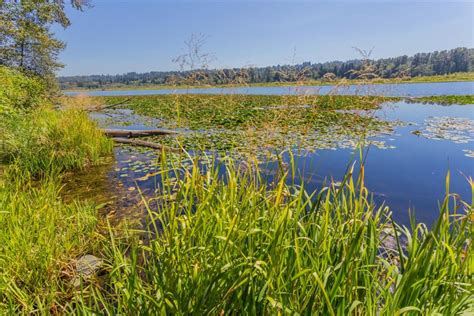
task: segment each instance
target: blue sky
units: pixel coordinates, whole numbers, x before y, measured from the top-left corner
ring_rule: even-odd
[[[141,72],[179,69],[172,59],[184,52],[184,42],[194,33],[201,33],[207,36],[206,44],[203,50],[214,55],[218,59],[210,66],[221,67],[261,66],[294,63],[305,61],[318,62],[353,59],[359,56],[353,47],[368,49],[374,48],[372,57],[376,58],[453,48],[461,46],[473,47],[474,2],[432,1],[300,1],[296,0],[280,1],[222,1],[92,0],[94,7],[81,12],[68,9],[72,24],[68,29],[53,28],[56,35],[68,44],[60,59],[66,65],[59,75],[114,74],[132,71]]]

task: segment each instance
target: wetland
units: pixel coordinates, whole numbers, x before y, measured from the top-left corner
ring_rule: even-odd
[[[299,185],[312,192],[342,180],[350,164],[364,162],[366,184],[377,205],[389,205],[395,220],[401,224],[409,225],[411,214],[416,214],[416,220],[431,226],[438,217],[437,206],[446,193],[444,180],[449,171],[451,178],[451,190],[467,201],[472,197],[469,178],[474,172],[474,108],[473,95],[411,98],[364,96],[306,96],[230,95],[172,95],[101,97],[97,98],[106,105],[126,103],[115,108],[92,113],[92,117],[104,128],[150,129],[161,128],[177,131],[177,135],[147,137],[144,139],[176,148],[182,148],[190,155],[217,159],[231,155],[237,161],[255,161],[264,177],[271,183],[285,165],[295,169],[287,174],[287,182]],[[159,181],[159,154],[150,149],[125,146],[114,149],[115,161],[106,174],[107,178],[128,190],[123,200],[139,200],[138,195],[154,199]]]

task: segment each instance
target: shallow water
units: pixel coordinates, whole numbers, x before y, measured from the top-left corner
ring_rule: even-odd
[[[441,82],[437,83],[411,83],[389,84],[361,85],[350,85],[342,87],[338,87],[329,85],[321,86],[261,87],[211,88],[179,89],[139,90],[120,90],[98,91],[68,91],[64,94],[72,96],[82,94],[93,96],[122,96],[145,95],[168,94],[239,94],[262,95],[316,95],[320,94],[361,95],[367,94],[372,95],[399,96],[412,97],[446,95],[457,95],[474,94],[474,82]]]
[[[392,134],[381,134],[371,139],[384,141],[387,146],[380,148],[374,146],[366,147],[365,182],[376,203],[380,205],[384,203],[390,207],[397,222],[407,225],[409,221],[409,210],[415,211],[416,219],[429,225],[438,217],[438,203],[443,199],[445,192],[445,178],[449,169],[451,173],[451,184],[450,191],[460,194],[461,198],[471,203],[471,190],[466,177],[474,177],[474,105],[458,105],[446,106],[426,104],[398,102],[385,105],[375,114],[382,119],[392,121],[396,120],[404,123],[396,126]],[[106,176],[113,190],[117,191],[124,209],[135,209],[132,204],[141,200],[136,185],[142,190],[141,194],[148,197],[156,195],[157,177],[152,174],[160,169],[159,153],[145,149],[126,147],[116,147],[115,152],[116,161],[110,166]],[[296,173],[301,175],[297,184],[304,183],[307,191],[317,190],[332,180],[336,182],[341,180],[350,162],[359,162],[359,151],[352,148],[334,148],[307,152],[294,149]],[[140,129],[160,126],[160,121],[133,114],[130,110],[114,110],[104,113],[93,114],[94,118],[106,127],[122,127],[126,124],[129,129]],[[270,181],[279,165],[276,162],[267,162],[262,165]],[[284,161],[289,162],[290,158],[288,154],[283,154]]]

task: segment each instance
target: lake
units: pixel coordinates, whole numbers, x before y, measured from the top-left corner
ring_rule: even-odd
[[[471,202],[471,189],[466,177],[474,176],[474,105],[458,105],[446,106],[429,104],[398,102],[385,104],[375,113],[379,118],[389,121],[401,121],[392,133],[374,136],[371,140],[385,142],[385,147],[372,146],[366,147],[365,182],[378,205],[386,204],[392,209],[394,220],[405,225],[409,225],[409,211],[415,211],[417,221],[431,225],[438,216],[438,203],[444,198],[446,174],[451,171],[451,191],[459,194],[462,199]],[[120,196],[122,203],[136,208],[136,201],[141,199],[133,188],[138,184],[143,195],[154,196],[158,181],[155,176],[147,177],[150,173],[156,172],[159,168],[157,153],[150,150],[128,147],[116,147],[115,152],[116,160],[105,174],[110,187],[121,192],[115,194]],[[303,184],[310,193],[333,181],[337,182],[341,180],[349,164],[353,162],[359,163],[359,151],[352,148],[339,147],[306,152],[294,149],[296,173],[303,175],[297,179],[297,184]],[[141,129],[159,126],[159,121],[135,114],[129,109],[92,114],[103,126],[123,128],[123,123],[127,122],[129,129]],[[272,161],[261,164],[261,168],[271,182],[278,168],[278,163]],[[287,152],[282,159],[288,163],[290,158]],[[90,176],[86,182],[90,183]]]
[[[264,95],[290,95],[294,94],[303,95],[325,94],[358,95],[368,94],[373,95],[398,96],[414,97],[442,95],[459,95],[474,94],[474,82],[440,82],[438,83],[411,83],[389,84],[359,85],[351,85],[340,87],[328,85],[322,86],[255,87],[218,88],[186,89],[169,89],[147,90],[121,90],[99,91],[68,91],[64,94],[72,96],[82,94],[93,96],[123,96],[170,94],[241,94]]]

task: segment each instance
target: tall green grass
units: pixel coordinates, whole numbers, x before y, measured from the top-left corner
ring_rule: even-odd
[[[111,153],[112,147],[112,142],[104,137],[94,122],[90,120],[86,112],[76,109],[70,109],[63,111],[53,110],[49,92],[46,88],[45,82],[41,78],[27,77],[15,70],[0,66],[0,163],[14,164],[23,176],[27,172],[34,176],[49,174],[52,170],[59,171],[81,167],[98,163],[101,156]]]
[[[45,180],[39,185],[33,186],[24,181],[12,183],[11,181],[0,184],[0,314],[4,315],[37,313],[41,314],[52,313],[61,313],[61,308],[70,298],[74,290],[67,281],[66,275],[73,273],[71,262],[86,251],[90,250],[97,222],[96,210],[94,206],[77,202],[69,204],[62,203],[59,196],[59,186],[56,180]]]
[[[388,208],[375,206],[364,184],[363,169],[360,178],[354,181],[350,170],[340,186],[332,185],[317,192],[306,192],[304,187],[287,185],[285,173],[275,185],[264,184],[257,168],[241,168],[226,160],[225,182],[217,169],[212,167],[202,174],[196,160],[192,170],[181,169],[179,165],[171,169],[179,179],[177,185],[169,185],[170,170],[163,156],[162,190],[156,198],[160,201],[158,209],[149,209],[149,223],[145,231],[146,243],[131,234],[117,234],[113,229],[101,249],[109,264],[107,286],[92,285],[73,300],[69,311],[85,313],[126,314],[285,314],[363,315],[436,314],[452,315],[473,311],[472,258],[470,243],[472,239],[472,205],[464,204],[457,210],[449,209],[449,194],[442,205],[439,220],[431,230],[420,224],[409,230],[392,223]],[[384,250],[382,241],[390,229],[399,247]],[[406,250],[402,249],[402,238],[407,240]]]
[[[14,164],[23,171],[27,171],[32,175],[44,175],[54,170],[59,172],[65,170],[78,168],[99,163],[101,157],[110,153],[113,145],[111,141],[104,136],[95,123],[90,120],[86,112],[72,109],[63,111],[54,110],[47,107],[40,107],[31,111],[25,112],[15,112],[3,115],[4,120],[0,124],[0,131],[2,135],[0,139],[0,157],[7,163]]]
[[[101,157],[111,152],[112,144],[88,118],[86,113],[78,110],[55,111],[46,107],[40,107],[29,111],[11,111],[0,116],[8,119],[0,122],[2,132],[0,154],[6,164],[1,176],[0,187],[0,314],[63,313],[62,307],[70,300],[76,290],[72,287],[69,276],[74,274],[74,260],[92,249],[98,219],[96,209],[93,205],[74,201],[70,203],[62,202],[59,194],[61,186],[59,179],[62,171],[100,163]]]
[[[73,109],[64,111],[54,110],[46,97],[47,93],[39,79],[28,78],[6,67],[0,67],[0,271],[0,315],[13,314],[55,314],[64,313],[63,307],[71,300],[76,290],[71,283],[70,276],[74,274],[74,259],[93,249],[98,220],[96,208],[92,205],[79,202],[65,203],[60,198],[60,175],[62,171],[100,163],[101,157],[111,153],[112,144],[89,118],[85,112]]]
[[[203,157],[188,157],[193,160],[192,169],[164,154],[161,158],[161,189],[154,198],[159,205],[153,209],[143,197],[148,213],[148,223],[144,230],[110,228],[105,233],[99,230],[96,207],[78,202],[64,203],[59,196],[58,174],[62,171],[100,162],[101,156],[110,152],[112,145],[81,110],[54,111],[46,104],[31,104],[29,95],[20,91],[12,96],[0,93],[0,158],[9,165],[2,172],[0,184],[0,314],[188,314],[297,314],[360,315],[435,314],[453,315],[474,312],[473,283],[474,262],[472,258],[473,205],[458,201],[457,196],[448,192],[440,208],[440,220],[430,229],[414,222],[411,228],[400,227],[391,221],[389,208],[375,206],[365,185],[363,167],[355,180],[350,169],[340,185],[331,185],[316,192],[310,192],[288,180],[288,169],[282,169],[279,179],[272,183],[265,182],[257,165],[224,159],[220,166],[213,160],[204,171],[201,163]],[[73,259],[90,252],[106,260],[105,276],[84,282],[77,288],[72,282],[76,276]],[[387,237],[397,246],[385,250]],[[14,89],[17,78],[9,83]]]

